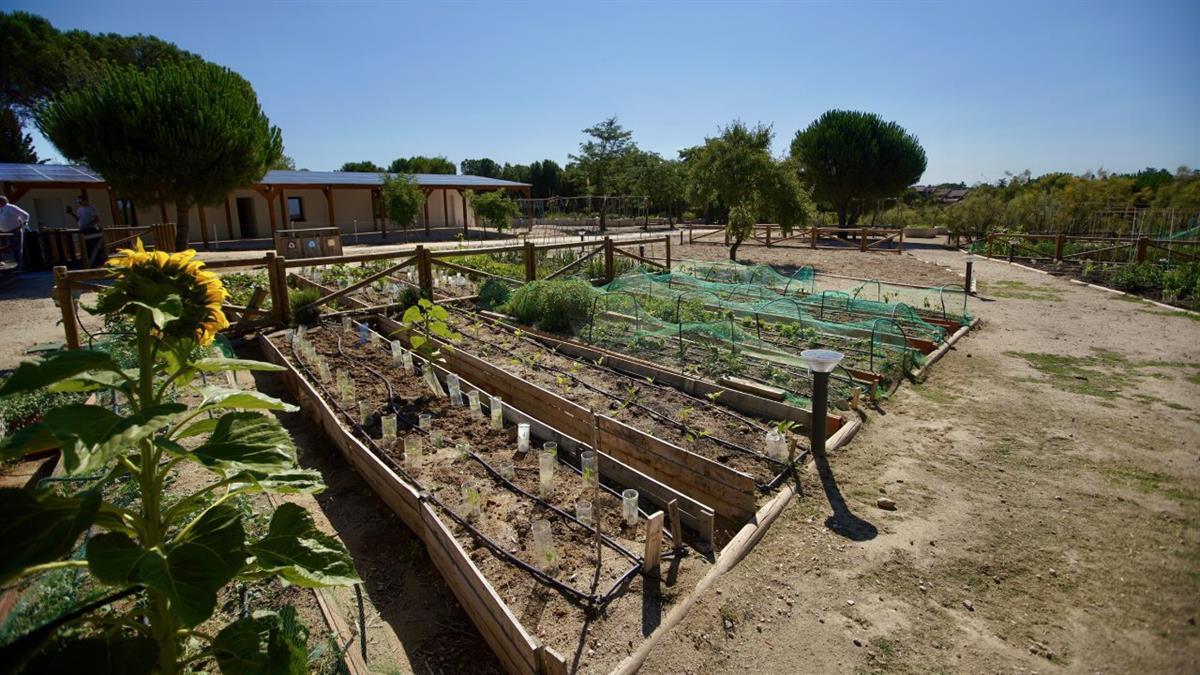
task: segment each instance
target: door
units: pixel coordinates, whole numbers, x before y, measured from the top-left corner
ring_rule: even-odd
[[[253,197],[237,197],[236,201],[237,215],[239,226],[240,237],[244,239],[254,238],[256,234],[256,211]]]

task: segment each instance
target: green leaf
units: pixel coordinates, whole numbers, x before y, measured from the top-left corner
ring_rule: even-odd
[[[120,374],[112,371],[101,370],[83,373],[78,376],[57,382],[49,386],[50,391],[61,392],[86,392],[107,389],[116,389],[120,391],[128,392],[131,385],[129,381]],[[135,369],[132,376],[136,379],[137,374]]]
[[[151,437],[174,420],[179,413],[188,408],[176,402],[154,406],[130,417],[122,417],[100,406],[77,404],[52,409],[46,413],[43,426],[59,440],[63,453],[64,466],[68,473],[86,472],[102,467],[123,450],[131,450],[143,439]]]
[[[78,349],[55,352],[42,358],[22,362],[15,371],[0,388],[0,398],[6,397],[47,386],[91,370],[109,370],[115,372],[120,372],[110,356],[102,352]]]
[[[259,392],[210,386],[203,388],[201,392],[204,399],[204,407],[210,409],[215,408],[272,410],[290,412],[298,411],[298,407]]]
[[[293,615],[290,629],[285,617],[273,612],[256,611],[252,615],[229,624],[216,635],[212,645],[212,649],[222,673],[230,675],[305,675],[308,664],[305,646],[295,627]]]
[[[131,300],[128,304],[145,308],[151,312],[151,318],[155,327],[161,330],[166,328],[167,324],[178,319],[182,312],[182,302],[178,294],[171,294],[156,304],[150,304],[140,301]]]
[[[202,358],[192,364],[195,369],[206,372],[237,371],[241,370],[254,371],[285,371],[284,367],[269,363],[260,361],[244,359],[214,358]]]
[[[429,341],[425,337],[418,335],[411,335],[410,338],[410,344],[413,350],[418,350]]]
[[[0,460],[7,460],[21,457],[27,454],[44,450],[57,449],[60,445],[60,441],[44,425],[39,423],[21,429],[14,433],[7,444],[0,451]]]
[[[437,336],[451,339],[454,335],[453,330],[443,323],[438,322],[430,325],[430,332]]]
[[[195,626],[208,618],[215,608],[217,592],[240,572],[246,562],[245,536],[239,512],[224,504],[209,508],[167,546],[166,554],[159,548],[146,550],[122,533],[107,533],[92,538],[88,545],[87,558],[93,574],[103,582],[111,584],[141,584],[160,592],[168,598],[170,611],[187,627]]]
[[[444,320],[449,319],[449,312],[443,306],[435,305],[430,308],[429,314],[433,319]]]
[[[104,635],[73,640],[64,644],[53,644],[28,662],[20,672],[24,675],[56,675],[84,670],[90,675],[140,675],[152,673],[157,666],[158,646],[152,638],[142,635],[126,635],[109,633]]]
[[[423,318],[420,308],[416,305],[409,306],[401,317],[401,323],[410,325],[421,322]]]
[[[304,508],[292,503],[283,503],[272,516],[268,533],[262,540],[252,543],[249,548],[261,569],[279,574],[289,582],[306,587],[352,585],[361,581],[354,569],[352,560],[340,541],[319,531],[310,515]]]
[[[5,553],[0,556],[0,584],[5,583],[27,567],[57,560],[70,553],[79,537],[94,521],[100,504],[99,493],[87,492],[78,497],[63,498],[48,493],[36,496],[33,492],[12,488],[0,488],[0,542],[4,542]]]
[[[174,437],[179,439],[211,433],[215,428],[218,422],[218,418],[209,418],[201,420],[190,425]]]
[[[314,494],[322,492],[325,488],[321,474],[317,471],[301,469],[296,469],[289,471],[281,471],[262,478],[258,478],[248,473],[243,476],[239,477],[239,481],[244,479],[249,488],[235,488],[242,492],[253,492],[260,491],[275,494],[296,494],[301,493]]]
[[[192,451],[196,458],[206,466],[227,476],[245,471],[259,479],[277,472],[295,468],[296,461],[295,448],[291,438],[275,417],[252,412],[233,412],[218,418],[209,440]]]

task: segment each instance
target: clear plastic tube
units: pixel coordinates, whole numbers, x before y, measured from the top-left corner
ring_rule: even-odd
[[[468,392],[468,403],[471,417],[476,418],[481,418],[483,415],[480,407],[479,394],[478,390],[472,390]]]
[[[392,415],[386,415],[381,418],[382,436],[385,441],[394,441],[397,436],[397,418]]]
[[[504,459],[498,462],[497,466],[499,474],[505,479],[511,481],[515,478],[515,466],[512,460]]]
[[[635,526],[638,522],[638,491],[633,489],[627,489],[622,492],[622,508],[623,518],[626,524],[630,526]]]
[[[406,467],[411,470],[418,469],[422,462],[423,450],[421,437],[414,434],[406,437],[405,442],[404,454]]]
[[[428,413],[421,413],[418,418],[420,429],[427,432],[431,431],[432,427],[432,415]]]
[[[490,404],[490,425],[493,430],[499,430],[503,429],[503,404],[502,397],[498,396],[492,396]]]
[[[585,487],[594,489],[598,487],[599,477],[597,452],[593,451],[585,451],[580,454],[581,460],[582,480]]]
[[[478,488],[473,484],[469,482],[465,482],[461,484],[461,489],[466,517],[475,521],[479,518],[481,510],[481,495]]]
[[[452,373],[447,375],[447,383],[449,398],[453,406],[459,406],[463,405],[461,390],[461,385],[459,377]]]
[[[589,500],[581,500],[576,502],[575,509],[577,519],[586,525],[593,526],[593,502]]]
[[[532,547],[537,566],[544,571],[549,571],[555,569],[557,565],[557,554],[554,548],[550,522],[546,520],[538,520],[533,522],[531,528],[533,543]]]
[[[556,456],[552,453],[543,452],[539,456],[539,488],[541,497],[546,498],[550,497],[553,492],[553,488],[556,460]]]
[[[527,423],[519,423],[517,427],[517,451],[522,454],[527,453],[530,447],[530,425]]]

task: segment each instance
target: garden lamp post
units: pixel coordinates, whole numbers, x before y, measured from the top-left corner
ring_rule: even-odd
[[[967,253],[964,258],[965,266],[965,292],[969,295],[973,295],[973,265],[976,257],[971,253]]]
[[[828,402],[828,389],[829,375],[845,356],[840,352],[822,349],[803,350],[801,354],[813,376],[812,419],[810,426],[810,446],[814,457],[824,455],[827,430],[826,421]]]

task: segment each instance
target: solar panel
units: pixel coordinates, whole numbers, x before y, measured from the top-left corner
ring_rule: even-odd
[[[4,163],[0,163],[0,181],[17,182],[104,182],[98,175],[83,167],[64,165]]]

